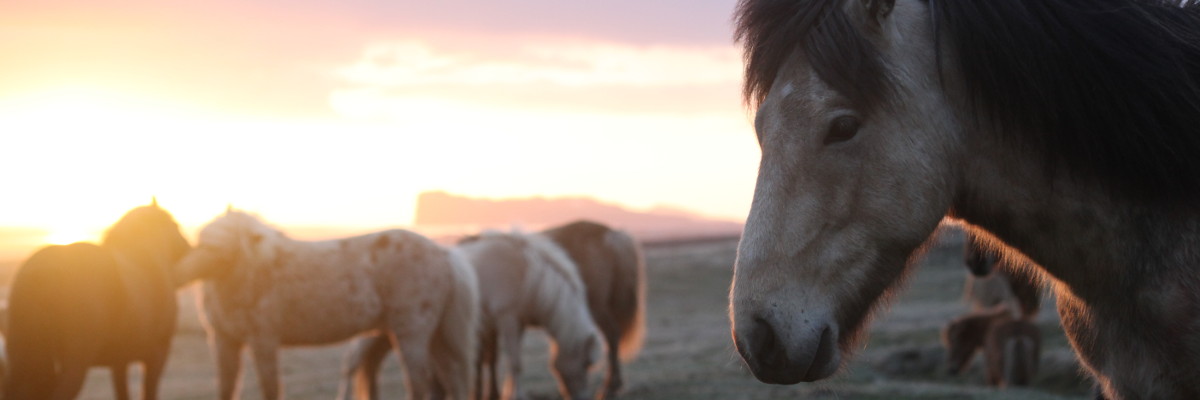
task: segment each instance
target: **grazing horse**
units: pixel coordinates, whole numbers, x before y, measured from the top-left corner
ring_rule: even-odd
[[[250,346],[264,399],[281,398],[277,353],[280,347],[331,344],[365,333],[380,332],[397,345],[405,369],[410,399],[427,399],[438,389],[452,399],[467,399],[470,386],[478,320],[478,285],[465,257],[441,246],[418,234],[401,230],[391,230],[343,239],[313,242],[293,240],[252,215],[231,209],[201,229],[197,246],[178,264],[179,275],[204,279],[200,299],[204,324],[217,361],[221,400],[237,397],[242,347]]]
[[[525,329],[530,326],[544,328],[551,339],[551,364],[563,399],[580,400],[587,398],[587,371],[600,357],[603,339],[589,312],[585,289],[575,265],[564,251],[542,234],[532,234],[487,232],[481,235],[464,238],[457,247],[469,258],[481,282],[488,283],[481,286],[482,320],[480,347],[476,375],[476,398],[501,399],[498,375],[500,366],[505,372],[503,398],[510,399],[522,398],[518,380],[521,370],[521,340]],[[378,398],[375,380],[382,359],[379,355],[387,350],[389,344],[377,337],[367,337],[359,340],[347,358],[347,374],[342,391],[342,399],[349,399],[352,384],[357,380],[361,397]]]
[[[594,321],[604,336],[607,344],[607,374],[603,390],[597,398],[614,399],[622,384],[620,361],[633,359],[640,350],[644,339],[645,281],[644,263],[639,245],[630,235],[598,223],[587,221],[576,221],[541,232],[565,251],[578,268],[580,276],[587,291],[588,307]],[[350,356],[352,360],[362,360],[368,362],[350,362],[348,368],[364,368],[358,376],[366,380],[361,383],[370,393],[374,393],[376,371],[389,346],[387,340],[374,339],[372,344],[363,343],[357,351],[371,353]]]
[[[81,243],[43,248],[32,255],[17,271],[8,300],[7,351],[9,366],[4,389],[6,400],[75,398],[82,388],[88,369],[93,366],[106,366],[111,368],[114,398],[128,400],[127,369],[130,363],[141,363],[143,367],[143,399],[157,399],[157,389],[168,355],[176,323],[177,307],[171,267],[190,249],[173,217],[154,203],[128,212],[106,232],[100,245]]]
[[[1064,329],[1084,368],[1097,380],[1107,398],[1200,398],[1200,250],[1200,12],[1199,2],[1156,0],[739,0],[735,34],[745,48],[745,97],[756,112],[755,127],[762,154],[752,206],[739,249],[730,296],[733,343],[755,376],[765,382],[788,384],[829,378],[860,348],[869,315],[894,291],[941,220],[955,220],[976,232],[985,232],[1030,258],[1054,289]]]
[[[1017,386],[1024,386],[1029,384],[1036,373],[1040,358],[1041,335],[1038,327],[1028,319],[1013,317],[1011,311],[1003,307],[998,307],[991,310],[977,311],[951,321],[942,331],[942,340],[947,350],[948,373],[957,374],[965,369],[977,351],[983,350],[985,361],[986,380],[989,385],[996,386],[1012,385]]]
[[[645,332],[645,269],[640,247],[635,239],[623,232],[598,223],[587,221],[578,221],[545,230],[544,234],[565,250],[578,267],[587,293],[589,310],[596,324],[603,334],[607,343],[607,372],[603,389],[598,398],[603,399],[614,399],[623,384],[620,367],[622,361],[632,360],[642,348]]]

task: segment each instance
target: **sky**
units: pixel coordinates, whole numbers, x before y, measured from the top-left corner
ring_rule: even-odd
[[[47,243],[94,239],[127,210],[155,198],[191,233],[230,205],[257,213],[278,226],[322,226],[364,229],[411,225],[417,193],[434,189],[475,197],[588,196],[638,209],[667,206],[734,221],[746,217],[759,155],[748,111],[740,101],[741,57],[732,39],[731,14],[736,0],[512,0],[346,0],[185,1],[181,0],[7,0],[0,5],[0,158],[0,228],[29,228],[45,234]]]

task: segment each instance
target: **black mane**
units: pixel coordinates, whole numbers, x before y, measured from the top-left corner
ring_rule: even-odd
[[[979,126],[991,126],[1005,141],[1042,155],[1049,172],[1062,168],[1078,179],[1095,182],[1124,197],[1164,203],[1190,203],[1200,198],[1200,0],[927,0],[942,50],[949,51],[951,64],[943,65],[960,73]],[[822,79],[861,107],[880,103],[888,94],[890,79],[878,52],[842,10],[846,0],[741,0],[738,7],[736,38],[745,45],[746,71],[744,94],[750,102],[761,102],[787,56],[800,49]]]
[[[938,29],[960,72],[981,123],[996,126],[1007,141],[1044,153],[1049,168],[1065,168],[1074,176],[1104,184],[1116,193],[1152,201],[1189,202],[1200,198],[1200,10],[1195,1],[1133,0],[1010,0],[1006,1],[930,0]]]
[[[889,77],[877,50],[860,31],[842,9],[842,0],[741,0],[737,6],[735,39],[744,44],[745,75],[743,95],[750,104],[762,103],[781,67],[794,52],[802,51],[819,76],[835,90],[844,95],[861,111],[867,112],[882,101],[889,92]]]

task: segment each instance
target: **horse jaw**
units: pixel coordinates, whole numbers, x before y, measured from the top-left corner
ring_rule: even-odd
[[[932,41],[925,19],[925,6],[915,1],[900,1],[879,30],[888,34],[879,41],[886,65],[895,67],[896,95],[873,112],[854,109],[850,101],[832,89],[799,54],[784,64],[757,113],[756,126],[763,155],[751,210],[739,248],[730,298],[732,333],[738,351],[757,378],[768,383],[788,384],[823,379],[835,373],[854,347],[871,312],[904,275],[912,255],[928,239],[951,206],[959,178],[954,166],[962,151],[957,125],[939,84]],[[862,120],[861,130],[850,139],[831,143],[825,139],[833,121],[848,114]]]

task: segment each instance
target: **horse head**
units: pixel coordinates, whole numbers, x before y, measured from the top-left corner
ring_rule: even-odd
[[[237,266],[273,257],[273,238],[283,237],[282,233],[270,227],[253,215],[245,212],[230,209],[204,227],[200,232],[196,248],[189,252],[177,263],[175,272],[177,285],[184,285],[194,280],[214,278],[223,274]]]
[[[171,214],[158,206],[155,198],[150,205],[137,207],[129,211],[105,233],[102,244],[128,259],[138,260],[137,264],[157,268],[168,268],[181,258],[191,247],[183,236],[177,223]]]
[[[927,4],[917,0],[812,0],[791,2],[743,0],[739,5],[738,38],[746,45],[746,96],[757,108],[755,127],[762,154],[752,207],[739,248],[731,292],[731,318],[735,346],[757,378],[765,382],[786,384],[823,379],[835,373],[857,341],[871,311],[903,275],[912,254],[930,236],[951,206],[956,178],[952,160],[959,156],[952,113],[939,89],[933,35],[927,22]]]
[[[558,342],[551,346],[551,359],[552,371],[556,378],[561,395],[566,399],[577,400],[589,399],[592,397],[587,393],[588,379],[588,372],[603,356],[603,340],[598,331],[593,329],[581,340]]]

